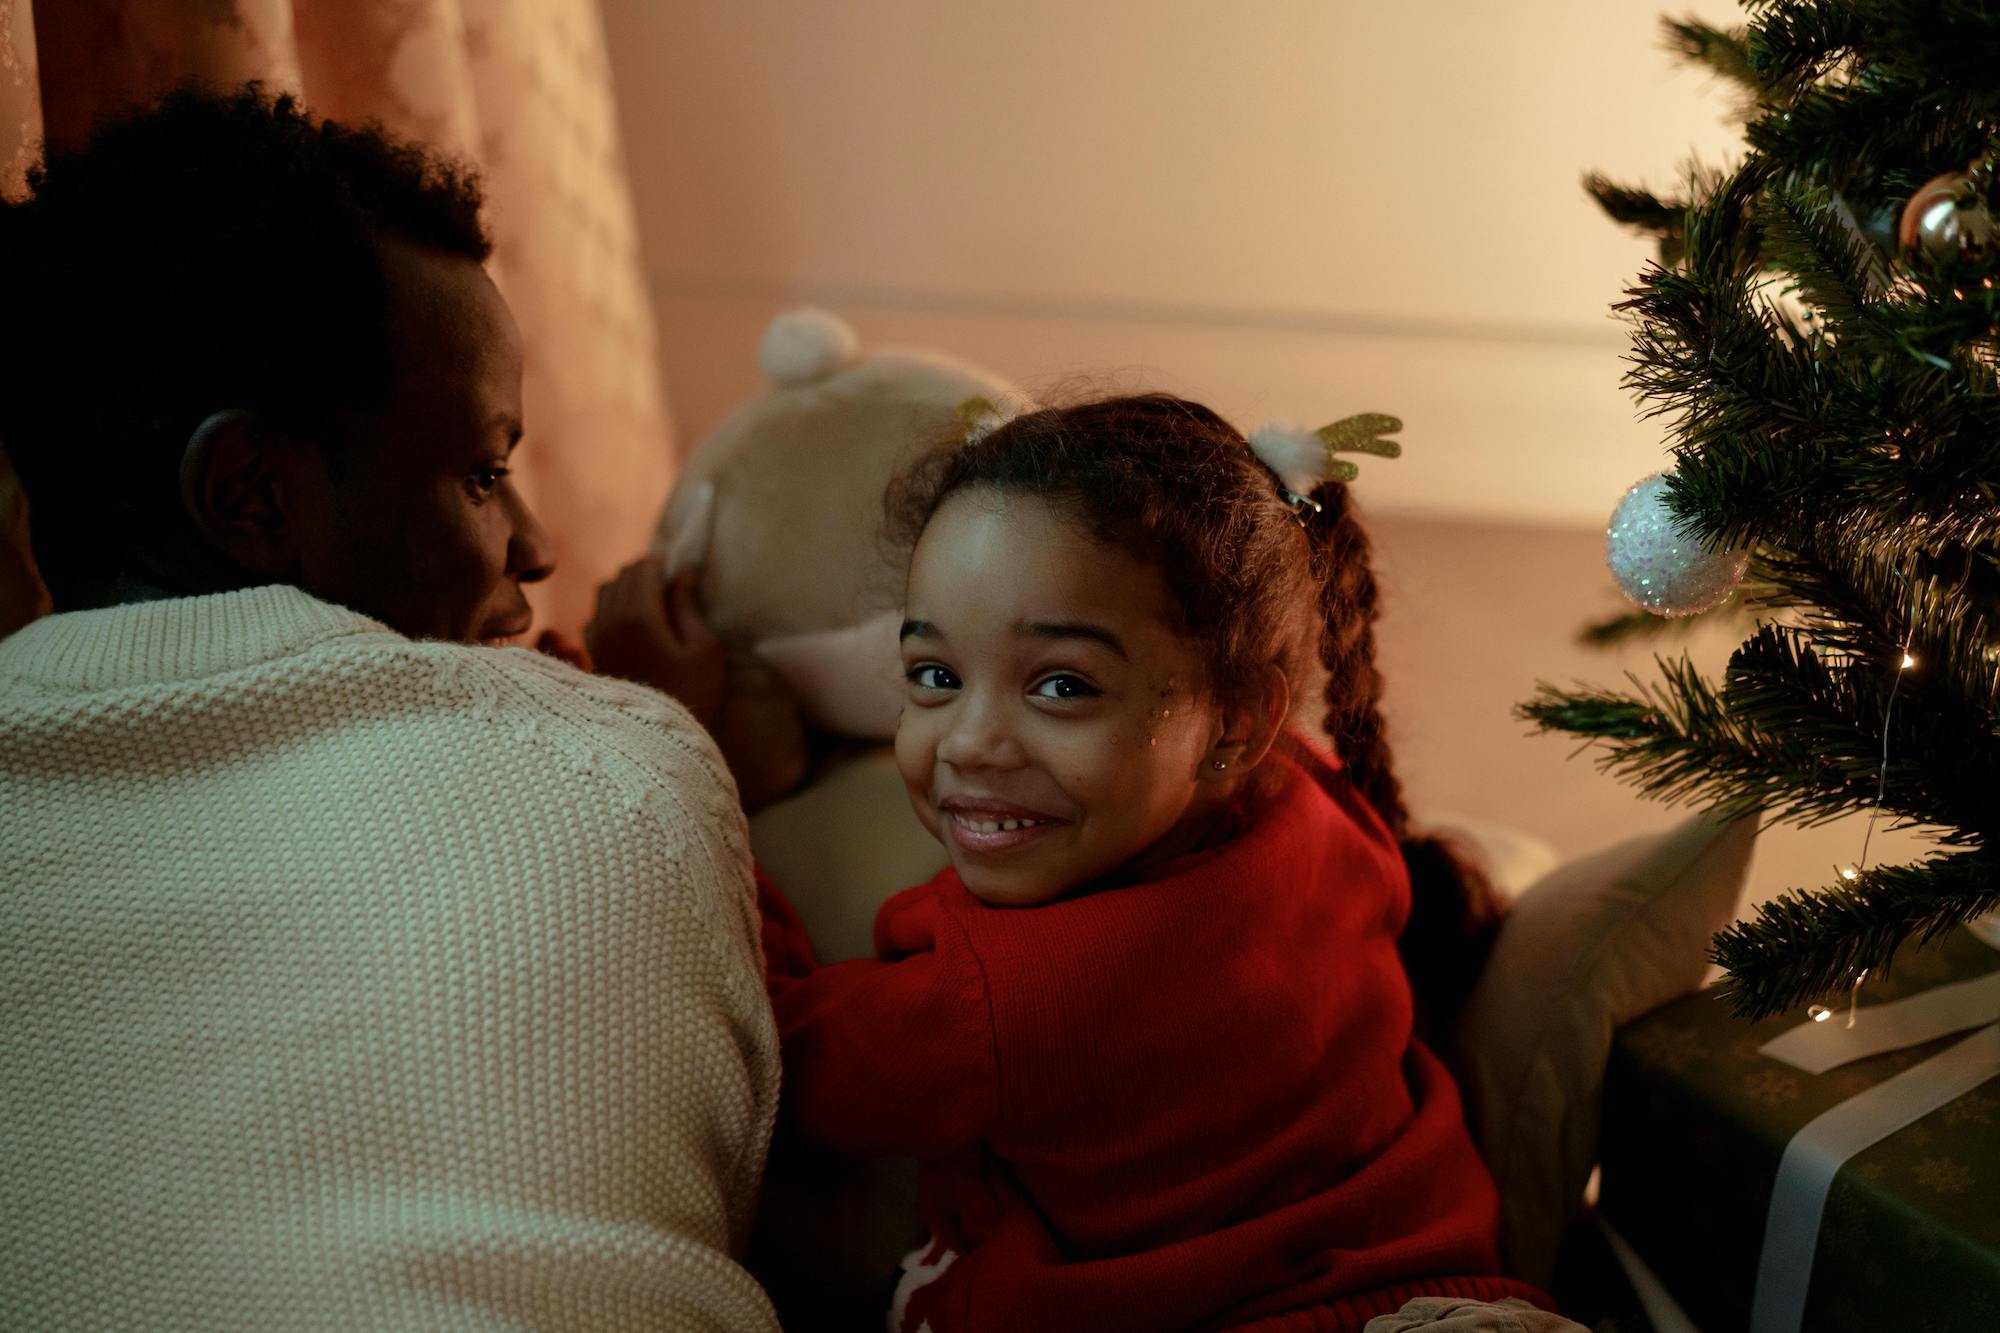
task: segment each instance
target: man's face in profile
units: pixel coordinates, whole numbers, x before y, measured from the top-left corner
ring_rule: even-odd
[[[51,610],[49,596],[32,557],[27,499],[4,452],[0,450],[0,638]]]
[[[397,383],[388,407],[355,427],[328,465],[323,493],[309,499],[300,518],[302,546],[298,581],[306,590],[369,614],[409,636],[469,642],[521,634],[532,616],[521,585],[547,576],[553,565],[552,547],[508,475],[510,454],[520,437],[522,365],[518,331],[504,301],[477,261],[386,239],[382,244],[391,300],[390,328]]]

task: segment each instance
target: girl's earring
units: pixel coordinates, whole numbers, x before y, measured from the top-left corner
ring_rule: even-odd
[[[1228,767],[1227,761],[1220,759],[1215,759],[1211,765],[1212,769],[1218,772],[1225,771]]]

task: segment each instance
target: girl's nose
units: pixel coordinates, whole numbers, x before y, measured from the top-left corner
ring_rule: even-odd
[[[1024,762],[1024,751],[1006,716],[1004,707],[978,693],[969,690],[959,701],[937,748],[938,761],[961,769],[1017,767]]]

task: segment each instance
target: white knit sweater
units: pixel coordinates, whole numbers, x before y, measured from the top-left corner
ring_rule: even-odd
[[[705,733],[663,695],[587,676],[535,653],[413,641],[288,587],[51,616],[0,642],[0,1328],[774,1330],[765,1296],[739,1265],[776,1107],[777,1043],[764,993],[745,829],[728,776]]]

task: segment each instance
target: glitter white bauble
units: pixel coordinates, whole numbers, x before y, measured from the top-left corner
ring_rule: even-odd
[[[1741,582],[1748,562],[1748,551],[1709,552],[1695,539],[1682,535],[1666,502],[1667,474],[1657,472],[1629,488],[1615,509],[1607,529],[1607,562],[1622,591],[1638,606],[1664,617],[1683,617],[1701,613],[1724,601]]]

